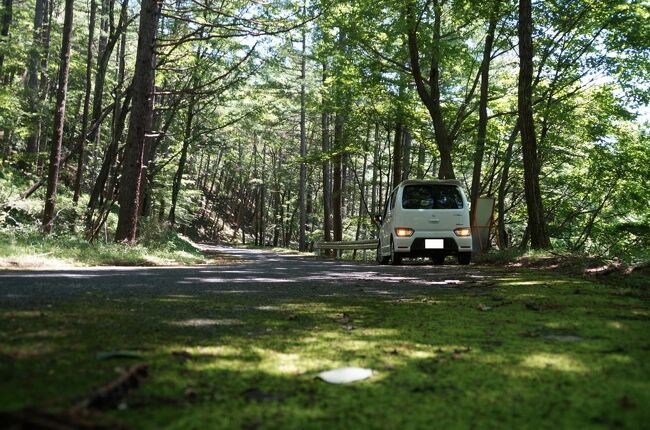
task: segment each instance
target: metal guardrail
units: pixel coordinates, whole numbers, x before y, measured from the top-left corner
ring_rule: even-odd
[[[336,257],[340,257],[343,250],[362,250],[363,260],[366,261],[366,250],[375,250],[378,244],[378,240],[372,239],[373,240],[353,241],[319,242],[315,243],[313,248],[315,253],[320,256],[322,254],[322,250],[332,250],[336,251]]]

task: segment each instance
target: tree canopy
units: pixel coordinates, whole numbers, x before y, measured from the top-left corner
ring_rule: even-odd
[[[133,244],[147,227],[165,225],[201,239],[308,248],[314,241],[371,238],[377,233],[371,215],[379,212],[393,186],[406,178],[457,178],[473,197],[492,196],[496,202],[491,242],[494,247],[550,247],[635,260],[648,258],[650,236],[650,5],[640,0],[575,1],[373,0],[272,0],[268,2],[176,0],[102,1],[4,0],[0,14],[0,124],[2,229],[42,228],[60,233],[72,230],[92,241],[103,235]],[[19,202],[27,197],[36,203],[28,209]],[[71,18],[69,41],[63,17]],[[66,72],[65,49],[71,50]]]

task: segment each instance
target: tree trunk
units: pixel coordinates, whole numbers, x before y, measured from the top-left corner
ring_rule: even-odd
[[[476,145],[474,154],[472,182],[470,194],[471,198],[470,224],[475,225],[475,213],[477,200],[481,191],[481,173],[486,141],[488,114],[487,110],[489,83],[489,73],[493,42],[497,23],[500,0],[496,0],[491,15],[485,42],[481,67],[481,82],[479,104],[479,119]]]
[[[412,136],[408,130],[405,127],[403,130],[403,144],[402,148],[403,150],[402,163],[402,167],[401,180],[403,181],[409,179],[411,169],[411,165],[410,160],[411,156]]]
[[[39,94],[38,98],[40,105],[46,107],[50,105],[51,98],[56,96],[52,94],[48,70],[50,59],[51,30],[53,21],[53,16],[55,5],[54,0],[46,0],[44,4],[44,17],[43,28],[41,33],[42,37],[42,43],[41,43],[43,55],[41,55],[40,68]],[[39,113],[37,120],[38,121],[37,128],[40,129],[40,135],[38,145],[41,148],[47,148],[47,139],[49,136],[48,132],[42,129],[43,119],[43,113],[42,109]],[[42,175],[42,168],[43,160],[37,156],[36,165],[36,171]]]
[[[142,171],[146,133],[151,125],[153,110],[152,104],[155,68],[155,42],[162,2],[161,0],[143,0],[141,9],[139,34],[135,68],[133,82],[133,101],[124,156],[123,171],[120,187],[119,201],[120,205],[118,224],[115,239],[129,243],[135,243],[139,218],[139,206],[142,177]]]
[[[418,94],[429,113],[434,127],[436,144],[440,155],[440,165],[438,175],[439,179],[455,179],[451,153],[453,142],[450,137],[449,131],[444,121],[441,102],[440,77],[440,70],[439,66],[440,54],[441,26],[442,5],[439,0],[433,0],[434,23],[433,28],[433,42],[431,46],[431,63],[428,83],[430,91],[426,89],[420,65],[420,56],[417,39],[417,20],[412,4],[408,9],[407,14],[408,24],[408,47],[412,73]]]
[[[330,115],[327,109],[325,100],[322,100],[322,107],[321,120],[322,142],[321,146],[323,155],[322,170],[323,192],[323,221],[324,239],[327,243],[332,240],[332,211],[331,168],[329,159],[330,155],[329,130]],[[327,77],[327,63],[323,62],[323,74],[322,79],[325,84]]]
[[[416,178],[419,179],[423,179],[425,171],[424,167],[426,159],[426,149],[425,145],[423,141],[419,142],[418,151],[417,165]]]
[[[87,128],[90,104],[90,96],[92,88],[92,81],[93,47],[95,23],[97,5],[95,0],[91,0],[88,33],[87,51],[84,100],[83,109],[81,131],[81,139],[78,157],[77,170],[75,178],[73,202],[75,206],[78,202],[80,194],[83,174]]]
[[[180,190],[189,148],[192,137],[192,127],[194,115],[195,104],[195,100],[194,96],[191,96],[189,101],[185,126],[183,143],[182,147],[177,171],[174,177],[172,191],[170,211],[169,213],[168,220],[171,226],[175,226],[176,218],[175,214]]]
[[[43,218],[42,227],[45,233],[51,233],[53,226],[59,170],[61,158],[61,149],[64,127],[68,80],[70,64],[70,54],[72,31],[73,9],[73,0],[66,0],[65,9],[60,60],[55,116],[54,121],[54,133],[51,148],[48,175],[47,188]]]
[[[395,126],[395,130],[392,161],[393,167],[393,173],[392,177],[393,179],[392,188],[394,188],[400,183],[402,174],[401,173],[402,152],[403,128],[402,124],[398,121]]]
[[[305,106],[305,90],[306,68],[306,29],[303,25],[302,31],[301,75],[300,98],[301,107],[300,116],[300,155],[301,159],[300,168],[299,199],[299,251],[303,252],[306,251],[306,225],[307,221],[306,204],[306,190],[307,170],[305,158],[306,156],[306,129]],[[305,6],[303,2],[303,16],[305,13]]]
[[[375,123],[374,137],[373,142],[373,156],[372,169],[371,192],[371,209],[373,216],[379,212],[377,198],[377,179],[380,173],[380,151],[379,128],[379,123]]]
[[[107,36],[108,27],[107,14],[112,12],[115,0],[103,0],[101,13],[98,56],[97,59],[97,68],[94,85],[93,106],[91,119],[92,123],[96,122],[100,116],[102,111],[104,91],[106,84],[106,76],[111,56],[114,48],[120,38],[121,33],[127,31],[123,26],[126,22],[128,0],[123,0],[120,12],[120,18],[117,29],[111,28],[111,34]],[[95,152],[99,150],[98,146],[100,142],[101,130],[101,125],[94,130],[94,132],[89,140],[94,146]],[[97,164],[93,163],[91,167],[92,171],[96,173]]]
[[[510,239],[505,228],[505,204],[506,188],[509,176],[509,171],[512,160],[513,147],[519,132],[519,123],[518,120],[508,140],[508,145],[505,151],[502,171],[498,190],[497,203],[497,211],[498,215],[497,222],[497,232],[499,248],[502,250],[508,248]]]
[[[518,109],[521,132],[521,136],[524,171],[524,180],[528,217],[528,223],[532,249],[543,249],[551,247],[545,220],[539,180],[540,165],[538,160],[536,136],[534,128],[532,100],[533,56],[532,29],[532,9],[531,0],[519,0],[519,16],[518,27],[520,62],[518,93]]]
[[[38,76],[40,61],[42,53],[42,32],[45,4],[45,0],[36,0],[35,7],[34,17],[32,46],[29,55],[27,75],[26,96],[28,102],[27,111],[30,115],[28,122],[30,125],[29,133],[26,143],[26,152],[29,154],[35,154],[39,152],[40,126],[39,116],[40,114],[40,106],[38,94]]]
[[[332,195],[333,229],[333,241],[341,241],[343,236],[342,221],[342,207],[343,203],[342,192],[342,156],[343,144],[342,140],[343,138],[344,118],[342,113],[338,112],[335,117],[334,138],[333,175]]]
[[[104,193],[107,188],[106,185],[112,169],[117,159],[119,144],[122,138],[131,100],[131,90],[126,95],[121,107],[116,108],[114,115],[117,114],[110,144],[105,153],[99,173],[96,179],[92,190],[89,199],[86,216],[86,228],[90,229],[94,212],[103,202]],[[111,185],[108,189],[112,190]]]
[[[13,17],[13,0],[3,0],[3,9],[2,22],[0,30],[0,38],[4,40],[6,44],[9,40],[10,27],[12,23]],[[4,83],[8,83],[6,77],[7,75],[4,70],[4,52],[0,52],[0,77]]]

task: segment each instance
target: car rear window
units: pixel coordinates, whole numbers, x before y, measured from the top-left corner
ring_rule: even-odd
[[[402,197],[402,207],[405,209],[463,209],[463,204],[462,197],[457,187],[453,185],[406,185],[404,189]]]

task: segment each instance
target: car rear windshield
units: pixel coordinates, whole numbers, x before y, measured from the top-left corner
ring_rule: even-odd
[[[463,209],[463,200],[458,188],[453,185],[407,185],[404,189],[402,199],[402,207],[405,209]]]

